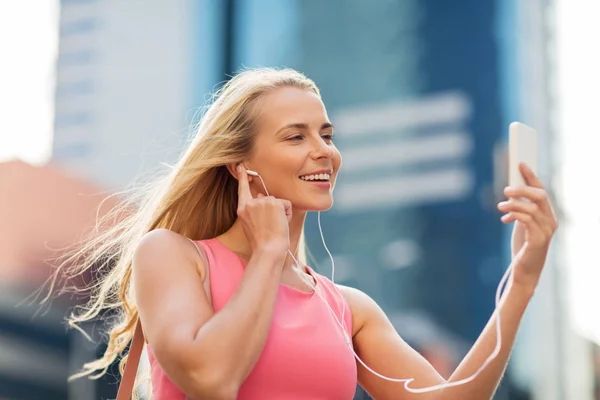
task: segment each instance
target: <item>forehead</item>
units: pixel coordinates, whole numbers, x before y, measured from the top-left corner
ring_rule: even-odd
[[[324,105],[320,98],[312,91],[290,87],[283,87],[274,90],[263,97],[260,105],[261,109],[257,122],[257,128],[261,131],[276,130],[287,124],[294,123],[302,123],[319,126],[323,123],[328,121],[327,113]]]

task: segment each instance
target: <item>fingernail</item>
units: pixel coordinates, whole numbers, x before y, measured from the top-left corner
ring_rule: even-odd
[[[241,166],[239,165],[237,165],[236,170],[237,172],[241,172]]]

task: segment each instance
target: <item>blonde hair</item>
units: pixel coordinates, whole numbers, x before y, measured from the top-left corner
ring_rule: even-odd
[[[165,176],[142,193],[141,202],[130,199],[106,216],[103,221],[113,221],[113,225],[98,233],[89,241],[66,256],[58,269],[67,271],[64,277],[73,278],[96,269],[99,276],[86,290],[91,292],[89,302],[72,313],[68,319],[68,324],[85,334],[79,325],[97,318],[107,311],[117,311],[117,321],[109,330],[107,347],[102,357],[84,365],[81,371],[69,379],[85,376],[96,379],[104,375],[111,364],[121,355],[120,370],[122,375],[127,357],[125,350],[132,337],[138,315],[131,287],[132,257],[139,240],[148,232],[158,228],[165,228],[195,240],[213,238],[227,231],[236,220],[237,198],[237,183],[225,166],[247,160],[253,149],[254,124],[261,111],[261,98],[274,89],[286,86],[312,91],[320,97],[320,93],[314,82],[299,72],[289,69],[260,68],[244,70],[236,75],[214,94],[198,127],[197,132],[181,158]],[[299,262],[306,263],[304,232],[302,232],[298,253]]]

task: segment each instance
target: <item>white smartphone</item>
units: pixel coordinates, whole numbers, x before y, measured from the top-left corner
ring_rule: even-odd
[[[509,186],[524,186],[526,185],[519,169],[519,164],[524,163],[528,165],[533,172],[537,175],[538,165],[538,135],[536,130],[520,122],[512,122],[509,127]]]

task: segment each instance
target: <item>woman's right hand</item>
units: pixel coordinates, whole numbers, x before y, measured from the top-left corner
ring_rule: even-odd
[[[284,252],[289,249],[290,244],[289,239],[289,224],[292,214],[292,207],[290,201],[276,198],[272,196],[266,196],[259,193],[257,197],[253,198],[249,185],[248,175],[245,169],[240,165],[237,166],[238,180],[238,203],[237,214],[242,224],[245,233],[250,243],[252,250],[263,249],[269,249]]]

